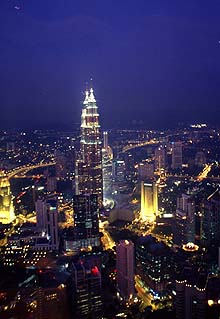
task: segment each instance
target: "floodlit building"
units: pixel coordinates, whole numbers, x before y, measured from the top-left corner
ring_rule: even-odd
[[[95,97],[91,87],[90,91],[86,91],[86,95],[83,104],[82,112],[81,117],[81,127],[80,150],[79,158],[76,162],[76,195],[83,194],[98,194],[99,202],[100,204],[103,199],[103,190],[102,167],[102,147],[100,127],[99,120],[99,115]]]
[[[4,224],[6,224],[11,223],[14,219],[15,217],[13,204],[11,191],[10,190],[10,184],[9,180],[6,175],[2,174],[0,174],[0,222]]]
[[[152,181],[144,181],[146,182],[141,182],[141,216],[142,220],[146,220],[150,222],[156,221],[155,220],[158,213],[158,192],[156,183]]]

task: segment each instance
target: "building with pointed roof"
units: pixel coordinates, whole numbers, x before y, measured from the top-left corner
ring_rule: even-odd
[[[91,87],[90,91],[86,90],[85,94],[85,98],[83,104],[81,116],[81,126],[80,147],[80,151],[79,158],[76,164],[76,195],[91,194],[98,194],[99,203],[101,204],[103,197],[103,191],[102,168],[102,149],[101,134],[100,129],[98,108],[96,102],[93,89]]]

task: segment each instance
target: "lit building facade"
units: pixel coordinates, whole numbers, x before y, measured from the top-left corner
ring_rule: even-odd
[[[63,318],[67,319],[72,318],[70,312],[68,300],[69,280],[69,274],[62,272],[63,273],[50,269],[39,269],[34,271],[33,269],[26,269],[25,274],[22,270],[17,271],[13,271],[8,275],[4,275],[4,281],[1,281],[0,286],[1,305],[0,310],[0,318],[14,318],[31,319],[29,318],[43,319],[54,318],[59,319]],[[15,296],[19,296],[18,297],[15,303]],[[13,302],[13,307],[11,306]]]
[[[163,296],[167,294],[167,287],[172,279],[172,275],[174,271],[174,265],[172,261],[172,252],[170,248],[163,243],[156,240],[156,239],[149,235],[150,236],[140,237],[135,248],[136,248],[136,269],[137,273],[149,288],[150,288],[153,295],[155,297]]]
[[[10,184],[9,180],[6,175],[2,174],[1,176],[0,174],[0,222],[4,224],[6,224],[11,223],[14,219],[15,217],[13,204],[12,197],[10,190]]]
[[[103,146],[106,151],[108,151],[108,133],[109,132],[105,131],[103,133]]]
[[[125,299],[126,299],[130,298],[134,296],[134,246],[133,242],[126,240],[121,240],[116,246],[116,258],[117,280],[117,285],[121,296]]]
[[[141,216],[142,220],[148,221],[150,222],[154,222],[158,213],[158,191],[156,183],[151,181],[147,181],[145,182],[141,182]]]
[[[118,182],[123,182],[125,179],[125,162],[123,160],[115,159],[114,161],[113,159],[112,166],[112,177],[113,181]]]
[[[182,142],[180,141],[176,141],[178,142],[173,142],[172,145],[172,169],[181,169],[182,167],[183,162],[182,153]]]
[[[177,199],[177,207],[176,211],[175,218],[173,233],[173,240],[175,244],[181,246],[190,242],[191,243],[195,243],[195,203],[191,195],[186,194],[182,194],[182,196],[178,198]]]
[[[56,177],[59,179],[65,179],[67,174],[66,163],[66,158],[65,156],[61,151],[57,150],[55,151],[55,155],[56,167],[55,165],[56,171]]]
[[[162,146],[158,147],[155,151],[155,167],[156,171],[160,172],[159,173],[166,168],[166,150],[164,146]]]
[[[103,190],[102,167],[102,149],[101,134],[100,130],[98,109],[96,104],[96,100],[93,93],[93,89],[90,89],[90,92],[86,91],[86,95],[83,104],[82,112],[81,117],[81,128],[80,151],[80,157],[76,164],[76,195],[83,194],[98,194],[99,202],[101,204],[103,197]]]
[[[176,319],[200,319],[215,318],[219,318],[220,308],[220,277],[212,274],[208,274],[201,269],[198,270],[191,267],[185,267],[182,272],[180,278],[176,282],[176,299],[175,303],[176,313]]]
[[[98,267],[93,265],[88,262],[84,262],[80,262],[72,263],[71,268],[72,272],[73,290],[72,294],[73,296],[73,305],[75,318],[101,318],[102,312],[101,284],[101,273]]]
[[[100,245],[99,226],[99,217],[98,198],[98,194],[92,194],[90,195],[75,195],[73,198],[74,222],[74,247],[77,251],[77,249],[92,247],[96,247]]]

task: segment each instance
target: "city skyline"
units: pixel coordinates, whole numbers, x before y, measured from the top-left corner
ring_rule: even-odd
[[[218,319],[220,309],[220,171],[220,129],[199,124],[170,130],[113,129],[105,131],[102,153],[103,170],[100,175],[100,140],[99,105],[96,101],[96,93],[91,89],[86,93],[82,110],[80,131],[67,132],[50,130],[18,131],[0,131],[0,162],[2,170],[0,189],[0,233],[0,259],[1,279],[0,288],[1,302],[0,317],[9,318],[39,319],[56,317],[62,319],[95,317],[110,319],[119,317],[139,319],[168,317],[172,319],[193,319],[196,312],[198,319]],[[103,175],[103,206],[99,199],[100,183]],[[82,164],[79,176],[74,173],[79,160]]]
[[[99,1],[85,3],[66,0],[64,5],[56,0],[47,4],[43,1],[25,3],[21,0],[13,0],[0,2],[0,28],[1,50],[0,56],[1,68],[0,76],[1,90],[0,97],[2,128],[42,128],[71,127],[72,123],[78,122],[81,111],[81,103],[86,82],[92,76],[94,80],[94,88],[99,98],[98,104],[102,106],[102,127],[143,126],[153,128],[173,127],[180,122],[192,123],[199,121],[217,124],[216,114],[220,100],[219,85],[219,73],[220,65],[219,58],[220,42],[218,23],[219,3],[214,0],[211,7],[204,2],[194,0],[189,3],[182,1],[177,4],[170,0],[165,3],[161,0],[148,2],[140,0],[137,5],[131,0],[127,1],[125,7],[121,1],[116,5]]]
[[[219,26],[220,0],[213,0],[210,4],[203,0],[150,0],[128,1],[78,0],[1,0],[0,5],[0,105],[1,109],[0,148],[0,318],[5,319],[105,319],[121,318],[134,319],[220,319],[220,129],[218,115],[220,100],[220,31]]]

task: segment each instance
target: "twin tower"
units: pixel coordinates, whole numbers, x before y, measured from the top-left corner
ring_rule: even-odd
[[[83,103],[81,118],[81,126],[80,149],[79,158],[76,164],[76,195],[85,194],[97,194],[99,203],[101,204],[103,197],[103,189],[102,166],[102,147],[101,134],[99,120],[99,115],[95,97],[92,87],[90,90],[85,92],[85,99]]]
[[[82,109],[81,120],[81,130],[79,159],[76,163],[76,173],[75,177],[76,185],[76,195],[93,194],[97,194],[99,204],[101,204],[103,199],[103,188],[102,165],[102,147],[101,134],[99,120],[99,115],[95,97],[94,94],[92,87],[89,91],[86,91]],[[158,212],[157,191],[157,186],[151,182],[146,182],[141,184],[141,216],[143,220],[154,221]]]

